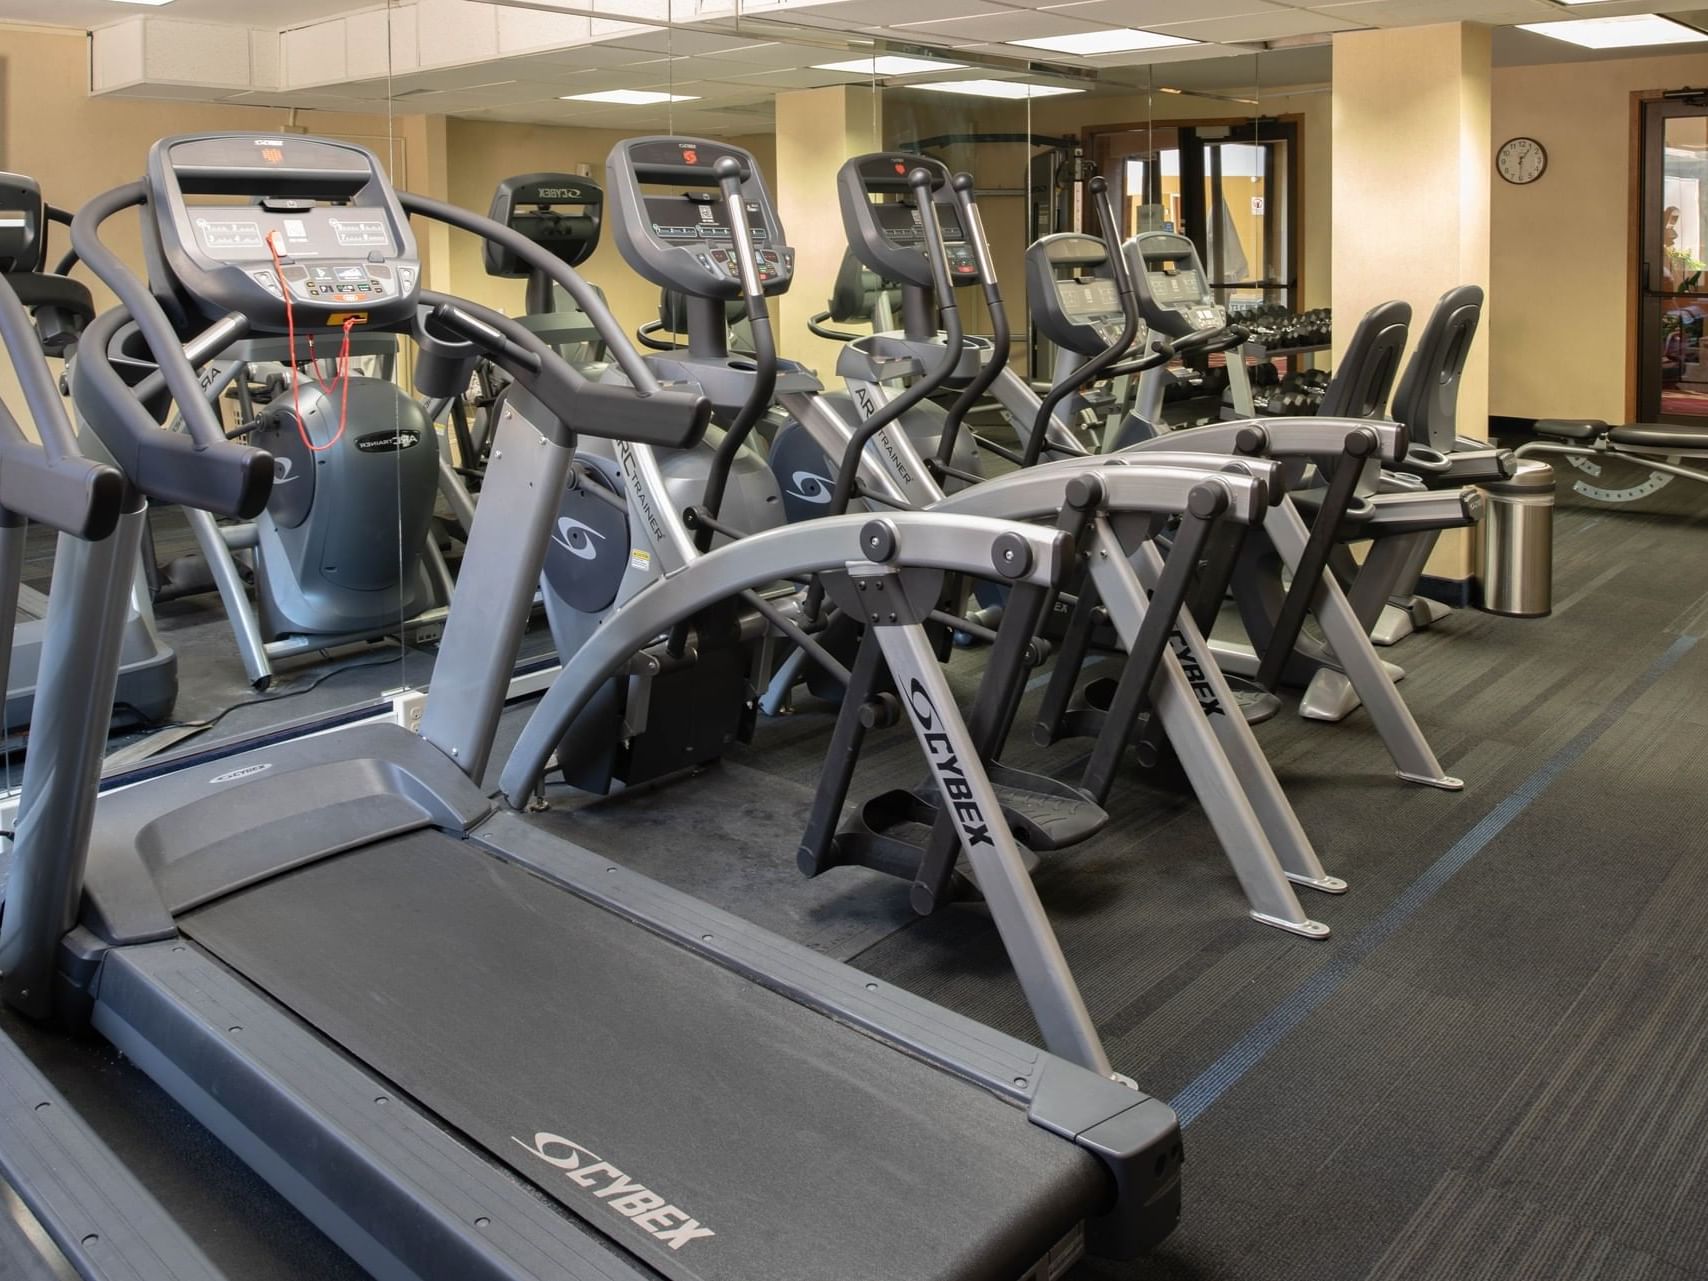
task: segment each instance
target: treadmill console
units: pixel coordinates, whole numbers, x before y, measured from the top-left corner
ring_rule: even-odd
[[[587,261],[599,244],[604,198],[603,189],[591,178],[555,173],[537,173],[510,177],[499,182],[488,215],[494,221],[510,228],[573,268]],[[485,240],[483,254],[487,274],[506,277],[527,277],[533,273],[529,265],[495,241]]]
[[[838,191],[845,231],[851,251],[877,276],[920,288],[930,288],[933,284],[920,212],[906,177],[920,167],[934,175],[933,197],[947,252],[950,278],[957,287],[981,282],[978,262],[950,187],[950,173],[942,161],[902,151],[862,155],[845,162],[838,174]]]
[[[404,212],[374,153],[353,144],[301,136],[232,133],[183,136],[159,140],[148,154],[147,183],[150,212],[145,240],[152,285],[170,314],[211,322],[233,311],[247,314],[254,334],[285,332],[287,291],[298,330],[337,328],[352,313],[373,329],[402,328],[413,322],[419,291],[420,260]]]
[[[728,300],[743,297],[734,231],[714,170],[717,161],[728,155],[742,165],[741,191],[751,234],[754,262],[765,295],[786,292],[793,275],[794,251],[786,244],[781,224],[752,154],[728,143],[666,136],[629,139],[615,146],[607,162],[607,193],[619,209],[614,235],[624,259],[639,275],[656,284],[697,298]]]
[[[1125,318],[1104,243],[1096,236],[1073,232],[1048,235],[1034,242],[1026,251],[1026,270],[1029,304],[1034,325],[1044,338],[1081,356],[1094,357],[1119,338],[1125,326]]]
[[[1188,238],[1167,231],[1149,231],[1130,238],[1123,245],[1143,321],[1168,338],[1184,337],[1191,332],[1225,327],[1227,321],[1225,309],[1216,302],[1194,244]]]

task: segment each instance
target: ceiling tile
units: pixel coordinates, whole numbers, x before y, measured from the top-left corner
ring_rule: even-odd
[[[1145,29],[1165,24],[1255,14],[1272,14],[1290,6],[1271,0],[1101,0],[1107,13],[1099,19],[1120,25]],[[1077,7],[1072,0],[1048,0],[1044,8],[1055,9]]]
[[[1066,14],[1061,11],[1016,11],[996,15],[989,15],[952,21],[937,20],[895,24],[898,30],[925,33],[945,37],[952,43],[978,44],[1096,31],[1110,24]]]
[[[601,43],[533,55],[525,59],[512,59],[524,67],[536,65],[581,68],[615,67],[637,65],[658,60],[660,55],[650,50],[640,50],[607,43]],[[524,70],[517,73],[526,76],[533,72]]]
[[[864,28],[933,21],[946,21],[1014,13],[1013,7],[982,0],[862,0],[856,7],[843,4],[814,6],[789,12],[789,19],[813,16],[848,20],[849,25]]]
[[[1328,13],[1294,9],[1269,13],[1191,21],[1158,27],[1163,32],[1202,40],[1228,42],[1261,41],[1285,37],[1356,29],[1364,24],[1350,17],[1332,16]]]
[[[728,78],[746,84],[786,89],[827,87],[848,82],[846,75],[807,68],[797,69],[782,69]]]
[[[834,51],[827,51],[829,56],[819,57],[816,50],[805,50],[802,46],[777,42],[755,43],[720,51],[710,51],[702,56],[718,62],[727,61],[753,67],[794,67],[812,62],[832,61],[837,56]]]

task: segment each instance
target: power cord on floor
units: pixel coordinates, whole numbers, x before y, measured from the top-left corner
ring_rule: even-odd
[[[351,661],[326,671],[300,687],[241,701],[227,706],[216,715],[204,720],[164,722],[157,730],[188,729],[205,732],[216,727],[231,713],[244,709],[289,700],[311,692],[332,678],[353,671],[400,662],[407,656],[402,650],[380,657]]]

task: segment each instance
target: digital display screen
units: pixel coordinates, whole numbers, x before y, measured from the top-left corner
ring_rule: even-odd
[[[1108,279],[1098,278],[1082,280],[1066,280],[1058,282],[1057,293],[1064,313],[1074,320],[1083,322],[1121,315],[1121,308],[1114,282]]]
[[[646,196],[645,200],[648,218],[654,234],[660,239],[673,244],[712,243],[727,243],[733,238],[722,201],[702,202],[679,196]],[[756,244],[766,244],[768,235],[761,221],[757,205],[749,204],[753,239]]]
[[[872,207],[875,223],[890,242],[899,245],[924,248],[924,233],[917,210],[912,206],[899,203],[873,203]],[[938,217],[945,242],[960,242],[966,239],[958,218],[958,210],[938,204]]]
[[[189,207],[196,246],[208,256],[224,262],[269,261],[269,241],[279,244],[281,255],[303,259],[324,258],[360,259],[375,250],[385,257],[396,257],[400,252],[387,217],[375,209],[335,204],[317,204],[294,209],[289,213],[256,207],[202,204]]]
[[[1195,271],[1189,270],[1173,274],[1159,271],[1149,271],[1147,276],[1153,296],[1161,303],[1191,303],[1203,301],[1207,293],[1200,275]]]

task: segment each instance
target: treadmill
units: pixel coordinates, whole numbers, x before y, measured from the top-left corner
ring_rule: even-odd
[[[69,361],[83,328],[95,315],[89,288],[66,275],[46,270],[48,221],[70,222],[70,215],[45,203],[36,180],[20,174],[0,174],[0,270],[31,317],[44,355]],[[177,656],[160,638],[146,591],[134,587],[124,621],[119,676],[114,698],[112,724],[116,727],[157,723],[170,715],[178,691]],[[31,726],[46,632],[46,595],[21,582],[18,587],[1,737],[19,733]],[[21,558],[18,567],[0,566],[0,573],[21,572]],[[15,544],[20,558],[25,550],[21,536]]]
[[[1179,1212],[1180,1141],[1174,1112],[1108,1071],[1078,1065],[878,982],[532,827],[481,784],[577,430],[681,449],[706,430],[704,399],[657,383],[607,309],[573,271],[502,226],[438,201],[394,193],[373,153],[352,144],[292,135],[204,134],[164,139],[150,151],[146,178],[90,200],[73,223],[74,245],[122,302],[87,331],[72,394],[126,477],[110,529],[80,527],[58,560],[43,698],[54,710],[53,732],[28,760],[0,938],[0,997],[26,1016],[94,1030],[116,1047],[375,1277],[756,1280],[763,1278],[1058,1278],[1081,1252],[1126,1259],[1168,1233]],[[359,307],[369,328],[415,334],[421,391],[440,395],[488,357],[516,379],[457,587],[421,732],[374,724],[271,746],[96,798],[99,724],[116,678],[116,635],[149,497],[247,518],[265,504],[274,470],[266,452],[226,440],[198,391],[195,367],[234,341],[293,323],[322,332]],[[907,567],[990,575],[994,556],[1027,582],[1060,583],[1069,567],[1065,539],[1009,522],[902,512],[832,518],[732,542],[671,579],[671,608],[643,593],[663,627],[753,583],[840,572],[880,590]],[[526,329],[491,309],[421,288],[410,214],[496,238],[555,278],[590,315],[632,385],[590,384]],[[6,1167],[19,1195],[67,1252],[121,1260],[135,1277],[211,1276],[172,1258],[147,1213],[104,1214],[126,1187],[109,1161],[70,1162],[93,1194],[64,1196],[67,1159]],[[996,806],[935,663],[906,674],[908,715],[947,785],[946,752],[962,761],[966,825]],[[152,273],[144,285],[100,239],[102,224],[139,206]],[[303,260],[363,264],[370,284],[352,301],[310,295]],[[10,1155],[45,1151],[55,1109],[4,1111]],[[921,628],[900,610],[874,622],[923,652]],[[168,396],[185,416],[184,434],[158,428]],[[200,331],[175,332],[160,299],[167,296]]]

